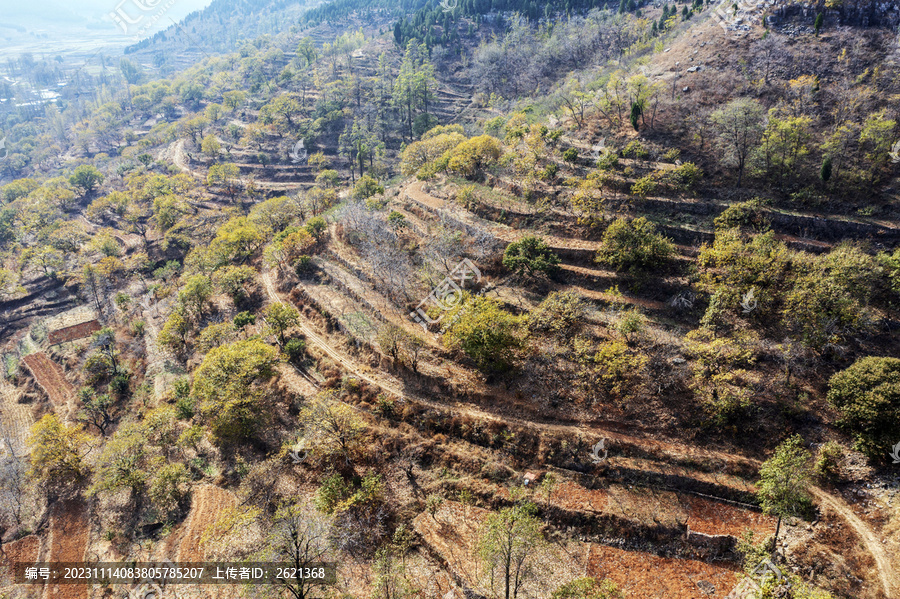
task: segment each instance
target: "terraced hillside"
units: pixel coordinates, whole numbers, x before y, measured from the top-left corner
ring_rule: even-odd
[[[56,154],[35,155],[38,135],[13,126],[19,168],[0,182],[0,299],[4,308],[0,416],[0,498],[0,596],[29,596],[3,577],[13,558],[110,561],[209,559],[338,563],[336,587],[307,593],[297,580],[280,589],[292,596],[392,597],[719,598],[759,581],[767,597],[885,599],[900,596],[896,455],[900,252],[898,248],[896,55],[881,24],[865,30],[846,7],[817,6],[804,11],[734,8],[730,27],[719,27],[716,7],[625,5],[618,11],[581,6],[487,13],[474,4],[447,11],[423,4],[395,23],[393,8],[339,1],[321,8],[334,21],[296,24],[296,7],[277,7],[259,27],[274,34],[237,42],[229,54],[203,57],[167,80],[122,61],[122,85],[30,125]],[[203,38],[226,9],[236,11],[221,31],[246,23],[252,9],[222,1],[192,21]],[[94,598],[134,589],[60,585],[41,588],[41,595]],[[164,586],[163,594],[202,596],[201,589]],[[254,593],[235,586],[210,591],[221,598]],[[134,49],[151,55],[163,38]]]

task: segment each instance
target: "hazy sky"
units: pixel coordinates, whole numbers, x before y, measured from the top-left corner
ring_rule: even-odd
[[[171,26],[173,20],[178,22],[190,13],[208,6],[214,0],[0,0],[0,61],[29,52],[38,56],[89,53],[100,47],[126,46]],[[118,25],[110,14],[118,14]]]
[[[43,22],[48,26],[57,27],[66,23],[81,25],[92,23],[106,22],[115,27],[109,14],[118,9],[133,18],[141,14],[141,5],[151,14],[171,3],[165,15],[177,21],[193,11],[209,5],[212,0],[27,0],[0,0],[0,25],[9,26],[40,27]]]

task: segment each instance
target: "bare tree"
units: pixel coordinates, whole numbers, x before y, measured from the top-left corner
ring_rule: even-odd
[[[332,554],[330,539],[333,533],[332,525],[329,519],[307,503],[282,506],[276,513],[273,524],[266,537],[262,557],[268,561],[289,563],[292,571],[296,568],[296,577],[278,579],[274,588],[280,597],[299,599],[311,599],[326,596],[325,587],[321,585],[321,579],[306,576],[307,569],[322,566]]]
[[[764,128],[765,109],[756,101],[750,98],[739,98],[732,101],[711,115],[711,119],[716,129],[723,147],[727,153],[726,159],[738,169],[737,187],[740,187],[747,159],[751,152],[759,142]]]
[[[10,436],[0,437],[0,527],[10,524],[16,526],[21,526],[26,516],[27,494],[27,465],[24,452],[17,452]]]
[[[771,72],[774,67],[786,59],[791,57],[786,49],[782,38],[770,32],[753,46],[755,51],[754,57],[758,69],[762,72],[764,83],[768,85]]]

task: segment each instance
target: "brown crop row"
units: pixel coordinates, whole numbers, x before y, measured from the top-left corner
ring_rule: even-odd
[[[26,356],[23,361],[34,377],[37,383],[55,406],[64,406],[75,391],[73,385],[65,378],[62,368],[42,352]]]

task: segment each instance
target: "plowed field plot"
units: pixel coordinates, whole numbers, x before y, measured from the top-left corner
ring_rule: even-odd
[[[586,511],[599,513],[604,512],[631,519],[650,525],[655,523],[670,526],[686,523],[692,531],[712,535],[731,535],[739,538],[747,529],[763,536],[774,533],[776,519],[740,506],[686,494],[639,487],[626,488],[619,485],[613,485],[606,489],[591,490],[569,481],[563,481],[553,493],[551,503],[565,509]]]
[[[49,331],[48,342],[52,345],[80,339],[87,337],[102,328],[98,320],[91,320],[89,321]]]
[[[606,578],[616,583],[626,596],[647,599],[704,599],[710,596],[723,597],[729,593],[742,576],[737,565],[710,564],[702,561],[659,557],[649,553],[629,551],[603,545],[591,544],[588,549],[587,575],[599,578]],[[714,588],[714,594],[708,595],[703,589],[710,589],[709,584]]]
[[[682,499],[687,508],[687,512],[689,516],[688,525],[692,531],[708,534],[722,535],[727,534],[740,537],[746,529],[752,530],[760,538],[770,534],[774,534],[776,518],[728,504],[704,499],[699,497],[687,496]]]
[[[65,377],[62,368],[45,354],[41,352],[26,356],[23,361],[31,372],[39,386],[55,406],[64,406],[74,392],[74,388]]]
[[[222,512],[235,506],[237,501],[233,494],[212,485],[205,485],[198,488],[193,495],[191,510],[185,524],[185,530],[178,549],[176,560],[180,562],[203,561],[207,552],[201,544],[202,535],[220,518]]]
[[[553,504],[566,509],[572,509],[596,512],[602,512],[607,508],[608,496],[606,492],[602,490],[590,490],[568,481],[563,481],[553,493],[551,501]]]
[[[40,548],[40,539],[36,536],[30,535],[14,542],[3,545],[3,553],[0,553],[0,596],[5,596],[8,592],[10,597],[18,596],[11,592],[15,589],[13,568],[15,563],[33,563],[37,561]],[[17,588],[26,591],[25,595],[29,597],[38,597],[40,593],[40,587],[21,587]]]
[[[54,562],[84,562],[89,539],[89,525],[88,508],[82,500],[72,500],[57,503],[52,509],[50,521],[49,554],[47,561]],[[89,592],[89,585],[71,584],[46,586],[44,599],[87,599]]]

